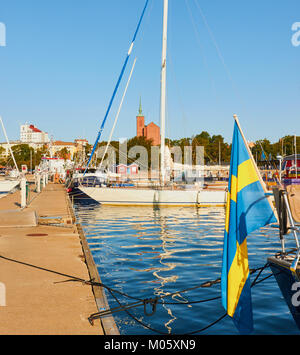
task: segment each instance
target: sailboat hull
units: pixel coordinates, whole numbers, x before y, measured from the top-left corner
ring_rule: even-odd
[[[129,206],[168,206],[172,207],[177,206],[188,206],[211,207],[224,207],[226,203],[226,191],[184,190],[165,190],[147,189],[125,188],[90,187],[79,186],[78,188],[85,194],[94,200],[104,205],[114,205],[118,206],[122,205]]]
[[[0,193],[8,193],[16,187],[20,182],[21,181],[15,180],[0,180]]]
[[[298,327],[300,330],[300,303],[298,299],[299,292],[293,291],[293,285],[297,286],[295,290],[298,290],[300,271],[298,268],[297,271],[297,275],[293,274],[290,269],[291,263],[290,261],[288,262],[275,257],[272,257],[268,259],[271,269],[280,289],[285,300],[288,306],[292,316]]]

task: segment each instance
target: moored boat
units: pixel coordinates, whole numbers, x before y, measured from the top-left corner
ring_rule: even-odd
[[[20,184],[20,180],[18,179],[1,179],[0,182],[0,194],[6,194],[10,192]]]
[[[162,188],[138,188],[134,186],[130,187],[126,186],[106,187],[94,186],[96,187],[89,187],[81,185],[78,187],[82,192],[98,202],[105,205],[114,205],[118,206],[122,205],[131,206],[179,206],[218,207],[224,207],[226,203],[226,190],[199,190],[195,188],[193,189],[175,189],[171,187],[168,190],[166,187]]]
[[[160,107],[161,134],[160,141],[160,170],[159,175],[160,181],[159,186],[153,186],[155,183],[150,181],[147,187],[141,189],[136,186],[126,186],[104,187],[99,184],[96,186],[87,186],[84,184],[79,184],[77,188],[93,199],[103,204],[139,206],[139,205],[160,206],[219,206],[224,207],[226,204],[226,186],[205,189],[196,182],[191,186],[187,184],[182,188],[176,185],[170,186],[168,179],[169,173],[165,158],[168,149],[165,145],[166,136],[165,138],[166,96],[166,84],[167,54],[168,0],[163,0],[163,7],[162,55],[161,68],[161,84]],[[139,21],[123,67],[111,99],[106,114],[104,118],[86,168],[85,175],[95,152],[111,107],[117,91],[130,55],[148,3],[147,0]]]
[[[282,245],[281,250],[272,257],[268,258],[269,265],[292,315],[299,329],[300,329],[300,295],[299,291],[300,285],[300,265],[299,261],[300,257],[300,246],[299,242],[300,224],[300,185],[290,185],[285,188],[274,188],[274,194],[279,220],[279,235]],[[288,249],[286,247],[286,236],[292,232],[295,242],[294,248]]]
[[[300,185],[300,154],[295,154],[297,155],[292,155],[284,157],[282,163],[283,177],[282,181],[285,186],[292,185]]]

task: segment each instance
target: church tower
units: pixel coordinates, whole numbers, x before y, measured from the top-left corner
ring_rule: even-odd
[[[145,118],[142,112],[142,110],[141,97],[140,100],[138,116],[136,116],[137,122],[137,137],[144,137],[149,140],[152,140],[152,145],[160,145],[160,130],[159,126],[158,126],[152,122],[149,124],[145,126]]]
[[[142,108],[141,99],[140,97],[140,102],[138,116],[136,117],[137,121],[137,137],[139,137],[144,136],[145,120],[144,116],[142,112]]]

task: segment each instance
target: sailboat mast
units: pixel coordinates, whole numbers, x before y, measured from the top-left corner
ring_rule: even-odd
[[[4,134],[7,142],[8,148],[12,157],[15,167],[15,168],[18,173],[19,176],[20,174],[15,158],[12,150],[11,147],[4,125],[2,118],[3,117],[0,117],[0,121],[2,128]]]
[[[161,181],[163,185],[165,182],[165,127],[166,105],[166,68],[167,46],[167,36],[168,14],[168,0],[164,0],[163,21],[163,30],[162,53],[161,77],[161,97],[160,110],[161,132],[161,173]]]

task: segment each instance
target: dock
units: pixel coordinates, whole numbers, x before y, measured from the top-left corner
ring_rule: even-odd
[[[28,207],[20,209],[20,191],[16,191],[0,199],[0,335],[115,335],[119,333],[112,317],[95,321],[93,327],[88,320],[90,315],[99,311],[99,307],[109,307],[102,288],[71,279],[67,275],[86,281],[93,279],[98,282],[102,282],[94,264],[86,241],[81,226],[76,223],[74,212],[65,187],[60,184],[48,183],[40,193],[35,192],[32,184],[28,198],[29,202]]]

